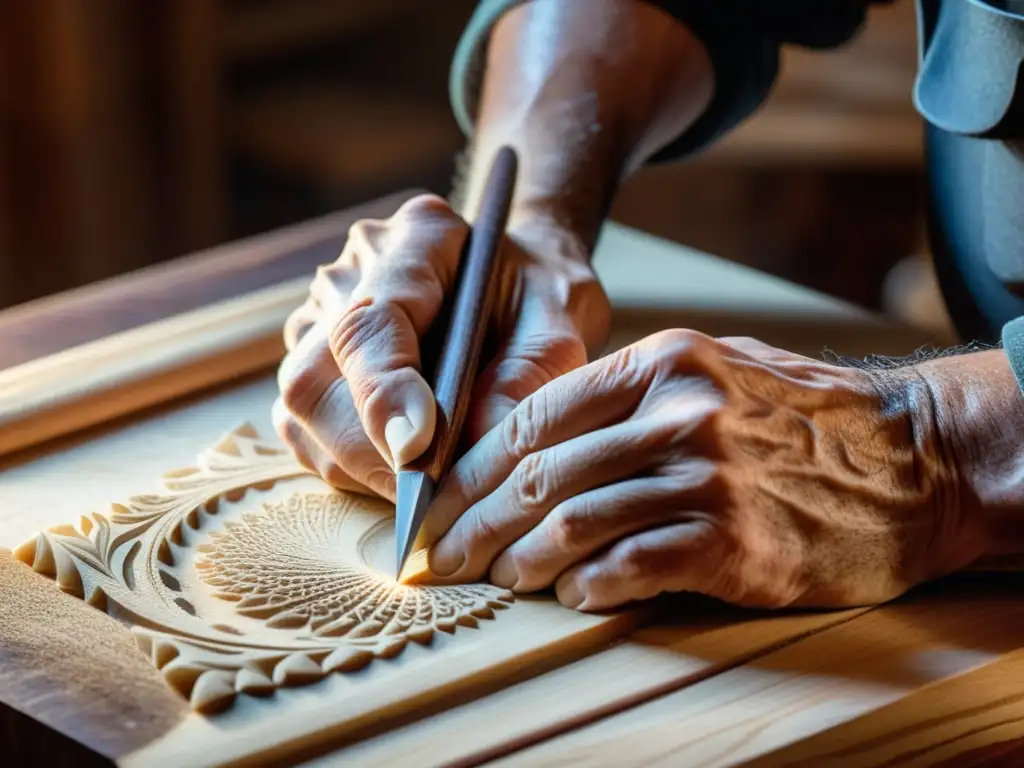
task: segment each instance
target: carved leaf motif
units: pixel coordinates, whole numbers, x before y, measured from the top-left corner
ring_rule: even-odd
[[[388,574],[394,552],[389,510],[370,512],[373,502],[337,492],[294,494],[257,511],[240,513],[223,499],[242,504],[248,489],[268,490],[280,481],[309,475],[288,452],[260,442],[252,426],[245,425],[199,456],[195,466],[166,474],[163,493],[136,496],[110,506],[109,514],[81,518],[79,528],[66,524],[38,534],[15,551],[15,556],[71,593],[129,624],[140,646],[168,683],[200,712],[210,714],[230,706],[238,694],[267,695],[279,686],[308,684],[334,672],[353,672],[378,659],[399,654],[410,640],[427,646],[438,629],[453,634],[458,626],[473,626],[514,602],[511,593],[486,585],[443,587],[398,585]],[[221,611],[202,612],[211,605],[190,597],[225,600],[239,619],[225,624]],[[205,595],[191,594],[187,563],[211,591]],[[206,534],[208,524],[226,508],[235,510],[216,533]]]
[[[194,710],[204,714],[213,714],[224,710],[232,703],[236,695],[235,684],[235,675],[229,671],[219,670],[207,670],[201,674],[195,683],[190,698],[190,702]]]

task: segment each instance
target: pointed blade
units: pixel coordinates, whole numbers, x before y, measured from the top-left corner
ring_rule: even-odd
[[[397,479],[396,524],[396,579],[400,580],[403,569],[414,548],[422,525],[434,493],[434,483],[425,472],[399,470]]]

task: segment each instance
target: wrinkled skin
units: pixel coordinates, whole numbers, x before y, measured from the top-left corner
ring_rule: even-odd
[[[980,520],[967,514],[929,412],[925,381],[908,370],[881,383],[880,374],[828,365],[747,339],[713,339],[691,331],[662,332],[566,375],[531,396],[459,462],[430,510],[433,538],[443,534],[431,553],[431,570],[447,581],[485,578],[522,593],[554,586],[563,605],[595,611],[666,592],[696,591],[740,605],[762,607],[863,605],[888,600],[921,581],[963,566],[978,556],[985,542]]]
[[[495,361],[480,375],[467,425],[473,445],[442,485],[427,520],[431,572],[439,583],[489,579],[521,593],[554,587],[562,604],[583,610],[600,610],[666,592],[695,591],[745,606],[851,606],[888,600],[919,582],[974,561],[987,546],[982,517],[966,503],[959,467],[940,422],[934,387],[918,366],[884,373],[830,365],[745,339],[715,339],[687,330],[665,331],[591,363],[586,361],[608,334],[608,304],[577,243],[536,222],[511,233],[494,324],[502,340]],[[435,403],[419,371],[419,343],[449,290],[468,227],[440,197],[412,199],[390,220],[357,223],[339,260],[317,271],[308,300],[289,320],[284,334],[289,352],[279,372],[281,395],[274,407],[275,427],[303,464],[340,488],[395,498],[395,468],[430,444]],[[1004,388],[1018,398],[1009,370]]]
[[[273,407],[274,427],[304,465],[338,488],[376,494],[395,500],[395,466],[401,466],[424,451],[433,435],[435,408],[431,389],[420,374],[420,342],[450,290],[469,227],[441,197],[425,195],[411,199],[389,220],[363,220],[353,226],[341,257],[317,271],[306,303],[290,316],[283,332],[288,353],[278,372],[280,395]],[[588,350],[599,349],[608,333],[610,311],[606,296],[586,262],[586,252],[565,233],[536,221],[512,231],[503,246],[501,286],[492,321],[501,341],[492,363],[479,374],[466,426],[470,439],[476,441],[538,387],[587,361]]]

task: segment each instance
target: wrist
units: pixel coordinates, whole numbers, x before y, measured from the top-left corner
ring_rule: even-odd
[[[980,524],[984,533],[983,557],[992,557],[1024,553],[1024,490],[1020,481],[1020,472],[1024,464],[1024,407],[1019,386],[1004,351],[994,350],[940,358],[922,363],[914,367],[927,386],[937,436],[942,446],[950,477],[955,484],[957,511],[967,519]]]
[[[586,269],[583,273],[596,277],[591,266],[592,249],[586,237],[561,218],[549,211],[514,207],[510,214],[507,233],[517,244],[543,261],[554,265],[569,264]]]
[[[590,260],[591,252],[581,236],[572,229],[547,216],[532,215],[519,219],[508,231],[508,236],[528,257],[526,271],[535,274],[534,284],[542,286],[549,309],[568,319],[585,345],[590,360],[603,349],[609,336],[611,321],[610,303]]]

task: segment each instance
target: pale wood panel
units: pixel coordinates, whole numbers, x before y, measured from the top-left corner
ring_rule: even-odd
[[[928,766],[941,762],[950,767],[988,764],[985,758],[1001,758],[1000,766],[1019,765],[1024,755],[1024,683],[1024,652],[1016,651],[980,668],[926,686],[901,700],[866,715],[823,732],[801,743],[768,755],[756,764],[765,767],[780,765],[813,767],[822,765],[858,767],[868,765]]]
[[[0,459],[0,547],[15,548],[35,531],[75,520],[84,512],[103,511],[111,501],[138,493],[156,491],[158,478],[167,470],[192,464],[198,451],[242,423],[249,422],[263,435],[274,435],[268,407],[278,392],[274,375],[265,375],[212,393],[190,397],[169,406],[158,408],[121,422],[112,421],[77,436],[59,438],[42,447]]]
[[[242,761],[269,763],[293,761],[299,755],[376,733],[421,711],[450,705],[511,684],[540,670],[579,658],[629,630],[636,618],[631,613],[608,618],[580,614],[558,606],[553,600],[523,598],[489,627],[436,637],[429,648],[411,644],[394,659],[375,661],[359,673],[331,675],[315,685],[280,690],[270,699],[241,698],[228,712],[212,717],[191,714],[148,746],[120,760],[118,765],[143,768],[154,766],[210,766]]]
[[[550,597],[520,599],[489,626],[434,637],[429,647],[412,644],[394,659],[378,660],[356,674],[331,676],[316,685],[279,691],[269,699],[240,698],[230,710],[211,719],[192,712],[118,760],[122,765],[217,765],[244,758],[276,759],[329,742],[386,728],[391,720],[442,702],[451,705],[480,691],[503,686],[584,655],[630,629],[643,616],[640,611],[602,616],[581,614],[561,607]],[[0,546],[14,546],[34,531],[77,519],[84,513],[106,510],[109,503],[135,494],[157,491],[157,477],[177,467],[192,465],[197,452],[243,421],[250,421],[266,435],[272,435],[268,414],[277,389],[273,377],[267,377],[238,388],[136,419],[133,423],[111,425],[82,440],[67,439],[0,465]],[[80,644],[73,635],[63,639],[63,654],[86,665],[96,638],[83,634]],[[62,696],[61,685],[72,689],[75,681],[57,666],[53,670],[54,706],[79,707]],[[114,669],[100,679],[112,699],[126,682]],[[26,702],[13,690],[7,704],[21,709],[38,703],[30,691]],[[30,673],[17,658],[7,671],[19,680]],[[133,728],[131,718],[111,716],[114,727]]]
[[[285,351],[280,329],[290,312],[302,302],[308,290],[308,279],[302,278],[273,288],[84,345],[0,373],[0,455],[35,445],[51,438],[113,419],[203,388],[269,368],[280,361]]]
[[[339,768],[343,766],[405,766],[413,754],[420,766],[472,765],[535,743],[712,676],[788,642],[860,616],[864,610],[814,614],[761,614],[730,609],[710,601],[669,599],[659,607],[656,626],[641,629],[616,646],[475,701],[440,713],[426,712],[414,723],[311,761],[303,768]]]
[[[947,582],[805,639],[741,667],[513,755],[495,764],[506,765],[738,765],[831,729],[832,735],[842,735],[846,723],[900,700],[937,681],[989,664],[1024,644],[1024,605],[1013,582],[1004,588]],[[1024,674],[1024,668],[1015,666],[1017,680]],[[856,765],[879,765],[867,760]],[[779,764],[766,757],[765,765]],[[942,729],[931,729],[933,739]]]

